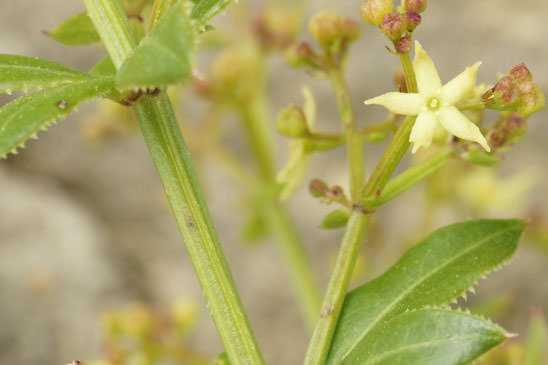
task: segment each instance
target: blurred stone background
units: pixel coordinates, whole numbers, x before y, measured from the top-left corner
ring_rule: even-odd
[[[87,104],[34,141],[18,154],[0,163],[0,364],[63,364],[74,359],[100,359],[102,337],[98,318],[106,310],[137,302],[147,303],[161,310],[180,297],[192,298],[202,305],[202,318],[190,341],[196,348],[212,355],[222,351],[214,327],[206,312],[197,282],[143,141],[138,135],[97,146],[85,144],[82,133],[85,120],[94,110],[94,104]],[[436,62],[444,81],[478,60],[483,60],[479,81],[491,82],[517,62],[525,61],[544,90],[548,90],[548,47],[545,36],[548,32],[548,2],[540,0],[440,0],[431,2],[416,36]],[[216,168],[206,163],[202,167],[208,202],[232,270],[268,364],[299,364],[309,335],[296,307],[276,246],[268,243],[252,246],[242,244],[239,234],[238,188]],[[39,57],[63,63],[86,71],[105,54],[99,47],[67,48],[42,35],[39,31],[52,28],[67,17],[83,10],[80,1],[56,0],[5,0],[0,2],[0,52]],[[511,331],[525,333],[531,307],[548,308],[547,259],[531,248],[523,247],[512,264],[480,284],[478,298],[494,296],[504,288],[517,298],[511,314],[500,321]],[[347,74],[360,125],[381,118],[384,112],[381,108],[364,108],[361,100],[392,89],[392,75],[398,66],[397,59],[384,50],[385,40],[375,28],[363,26],[363,37],[352,47]],[[320,128],[332,131],[338,130],[336,106],[328,84],[286,67],[282,58],[272,61],[271,98],[273,113],[290,102],[301,102],[300,85],[308,84],[318,98]],[[526,166],[537,167],[540,182],[529,196],[530,202],[548,214],[546,189],[548,145],[548,112],[544,111],[531,118],[528,138],[512,150],[500,167],[501,175],[510,174]],[[318,205],[302,187],[289,204],[313,258],[316,270],[323,283],[327,280],[329,266],[341,232],[324,231],[317,226],[330,208]],[[405,228],[415,226],[420,192],[419,186],[399,203],[387,207],[381,214],[380,226],[390,231],[390,240],[405,239]],[[313,158],[309,177],[320,176],[334,183],[346,182],[344,150]],[[307,1],[306,20],[317,10],[334,10],[357,19],[360,1],[338,1]],[[385,145],[375,145],[367,149],[369,163],[373,164]],[[287,156],[286,140],[279,138],[279,162],[281,167]],[[237,147],[243,139],[235,132],[232,144]],[[513,216],[513,211],[493,213],[497,216]],[[185,117],[192,120],[193,114],[185,111]],[[220,18],[218,28],[222,30],[224,20]],[[1,96],[0,103],[8,101],[9,97]],[[394,223],[403,229],[393,230]]]

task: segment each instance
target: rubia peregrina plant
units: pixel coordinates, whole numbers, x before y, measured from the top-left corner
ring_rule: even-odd
[[[359,23],[332,12],[320,12],[311,19],[309,29],[319,46],[304,42],[292,44],[296,29],[268,12],[261,14],[254,26],[256,37],[217,58],[210,81],[197,76],[194,56],[197,40],[209,29],[208,20],[224,8],[230,0],[83,0],[87,11],[72,17],[47,34],[65,44],[78,45],[101,41],[109,54],[87,73],[44,60],[0,54],[0,92],[39,90],[8,103],[0,109],[0,156],[16,151],[31,137],[90,98],[108,98],[134,110],[188,251],[225,350],[215,361],[219,363],[260,364],[264,362],[250,326],[194,172],[166,88],[193,79],[196,89],[210,100],[238,113],[257,167],[251,174],[224,154],[217,154],[253,190],[252,199],[258,201],[252,223],[265,226],[277,235],[303,308],[314,328],[304,362],[308,365],[333,364],[461,364],[470,362],[513,335],[484,318],[449,305],[472,290],[478,279],[507,262],[515,251],[524,225],[520,220],[477,220],[453,224],[435,231],[404,254],[399,261],[379,277],[347,293],[360,247],[367,234],[371,216],[380,208],[454,161],[485,166],[495,165],[508,150],[524,136],[529,116],[545,107],[544,94],[524,64],[518,64],[492,86],[475,85],[479,62],[444,85],[431,58],[413,37],[427,7],[427,0],[404,0],[396,7],[392,0],[366,0],[359,10],[366,23],[378,27],[392,45],[387,50],[399,57],[404,75],[397,84],[398,91],[367,99],[365,103],[385,106],[390,112],[385,120],[359,127],[344,74],[350,46],[361,34]],[[322,222],[324,228],[345,228],[335,263],[320,309],[316,284],[299,237],[279,200],[286,200],[305,177],[310,156],[346,145],[349,176],[348,189],[315,178],[308,184],[311,195],[326,204],[338,205]],[[304,107],[292,104],[280,111],[275,124],[278,132],[291,139],[291,156],[286,166],[276,174],[268,114],[265,58],[270,50],[285,49],[287,61],[331,82],[341,121],[342,133],[322,133],[316,126],[316,105],[311,90],[303,87]],[[365,144],[388,139],[392,135],[389,145],[370,173],[366,175]],[[392,176],[412,143],[413,153],[424,149],[429,155],[396,176]],[[499,119],[490,126],[483,125],[483,113],[487,108],[499,113]]]
[[[523,135],[526,118],[544,107],[544,95],[524,65],[517,65],[492,88],[476,87],[476,75],[480,62],[469,68],[445,85],[441,82],[433,61],[417,41],[413,62],[410,55],[413,49],[413,33],[422,21],[422,14],[427,8],[426,0],[406,0],[396,7],[392,0],[366,0],[360,10],[366,23],[377,26],[394,46],[387,49],[400,58],[405,78],[398,91],[367,100],[364,104],[381,104],[393,114],[405,116],[385,152],[367,179],[364,170],[363,147],[368,138],[357,127],[343,72],[349,44],[358,33],[344,27],[352,22],[332,13],[320,13],[311,20],[310,30],[320,46],[318,50],[306,42],[294,45],[287,53],[288,62],[295,66],[311,69],[314,75],[330,79],[337,99],[344,134],[330,137],[346,142],[350,180],[348,197],[340,186],[331,186],[316,178],[310,184],[310,193],[328,204],[335,203],[342,206],[328,215],[323,224],[326,228],[345,227],[336,263],[325,294],[321,314],[313,334],[305,359],[305,364],[458,364],[470,361],[511,335],[483,319],[443,307],[471,288],[477,279],[507,260],[515,249],[511,248],[507,255],[489,263],[489,255],[480,254],[476,273],[464,264],[465,257],[485,244],[494,243],[493,249],[503,255],[502,245],[517,241],[523,225],[518,221],[477,221],[459,224],[440,230],[409,251],[386,274],[346,295],[349,279],[354,267],[358,250],[366,233],[369,218],[376,210],[448,164],[451,159],[459,159],[482,165],[493,164],[499,161],[498,155],[504,151],[496,144],[488,144],[493,138],[508,141],[507,147]],[[313,142],[316,134],[321,136],[293,105],[281,111],[278,127],[283,126],[282,134],[294,139],[301,145]],[[432,155],[392,179],[392,175],[412,142],[414,153],[421,147],[434,149]],[[501,111],[501,121],[488,128],[482,127],[474,116],[465,114],[472,110],[491,109]],[[303,170],[313,149],[293,155],[287,167]],[[282,183],[295,187],[304,174],[282,174]],[[455,239],[451,247],[464,251],[451,253],[433,243],[443,236],[444,245]],[[469,281],[457,275],[446,275],[453,265],[457,271],[471,274]],[[469,230],[481,235],[466,238],[461,234]],[[430,259],[441,260],[427,269]],[[386,121],[369,127],[382,128]],[[413,292],[423,290],[429,291],[415,296]],[[444,289],[453,294],[445,298]],[[405,262],[416,254],[417,260]],[[399,119],[391,118],[392,126]],[[493,130],[505,130],[496,135]],[[393,274],[396,282],[389,282]],[[445,271],[438,277],[437,270]]]

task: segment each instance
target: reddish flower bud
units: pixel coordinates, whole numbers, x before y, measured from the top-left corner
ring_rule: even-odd
[[[510,105],[516,102],[519,98],[519,94],[516,89],[516,86],[513,80],[509,76],[505,76],[499,80],[493,89],[493,93],[495,98],[495,101],[499,104],[505,106]]]
[[[396,51],[402,54],[406,54],[410,52],[412,48],[413,44],[412,40],[408,37],[402,37],[398,42],[396,46]]]
[[[425,11],[427,6],[427,0],[405,0],[404,5],[405,3],[405,10],[409,12],[421,13]]]
[[[348,19],[344,19],[342,30],[343,35],[346,40],[352,41],[356,40],[360,35],[360,29],[358,24],[356,21],[346,18]]]
[[[385,16],[393,11],[394,6],[392,0],[367,0],[360,6],[360,12],[362,17],[367,24],[373,25],[380,26]]]
[[[382,32],[390,39],[393,41],[399,40],[406,29],[406,23],[405,19],[403,15],[399,13],[390,13],[385,16],[380,27]]]
[[[407,30],[411,32],[415,30],[420,24],[422,20],[422,18],[419,13],[413,12],[408,12],[404,15],[406,16],[407,26]]]
[[[524,81],[518,84],[518,89],[520,94],[520,98],[517,110],[520,114],[525,115],[530,115],[541,110],[545,108],[545,97],[543,92],[539,85],[531,81]]]
[[[324,197],[327,192],[329,189],[327,184],[323,181],[319,179],[314,179],[310,181],[309,186],[309,191],[312,196],[318,198]]]
[[[290,46],[287,50],[285,54],[286,61],[292,66],[296,66],[311,65],[316,56],[311,46],[306,42],[301,42],[301,43]]]
[[[533,78],[531,73],[524,63],[518,63],[510,69],[509,73],[508,73],[511,78],[515,81],[517,82],[526,81],[532,81]]]

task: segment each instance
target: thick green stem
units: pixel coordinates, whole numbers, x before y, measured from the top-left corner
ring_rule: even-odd
[[[123,8],[118,0],[83,0],[86,9],[95,26],[112,61],[117,69],[119,68],[137,44],[136,38],[130,26],[126,15]]]
[[[346,294],[348,286],[359,251],[360,246],[364,238],[369,218],[358,209],[353,211],[349,219],[341,244],[333,272],[330,278],[325,295],[321,313],[309,344],[304,362],[305,365],[323,365],[327,357],[333,335]]]
[[[264,364],[263,360],[250,326],[207,208],[198,184],[182,137],[168,97],[163,92],[156,96],[144,96],[136,103],[135,108],[143,133],[188,251],[214,322],[231,364]],[[116,67],[119,68],[136,44],[135,37],[118,0],[83,0],[90,16],[101,37],[104,44]]]
[[[262,364],[263,360],[253,335],[231,274],[193,171],[188,154],[167,96],[163,94],[156,97],[145,96],[138,101],[135,108],[144,136],[181,232],[214,321],[226,351],[232,364]]]

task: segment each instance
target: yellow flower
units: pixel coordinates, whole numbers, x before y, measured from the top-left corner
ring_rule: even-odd
[[[414,153],[421,147],[428,147],[431,143],[438,123],[450,133],[462,139],[469,140],[479,143],[486,151],[490,151],[490,147],[478,127],[459,111],[455,104],[466,97],[474,89],[476,82],[476,75],[481,62],[477,63],[470,67],[446,84],[442,86],[440,78],[433,62],[418,41],[415,45],[416,49],[413,67],[415,71],[419,93],[408,93],[390,92],[365,101],[366,105],[373,104],[382,105],[394,113],[406,115],[416,115],[417,119],[413,128],[409,139],[413,146],[412,152]]]

